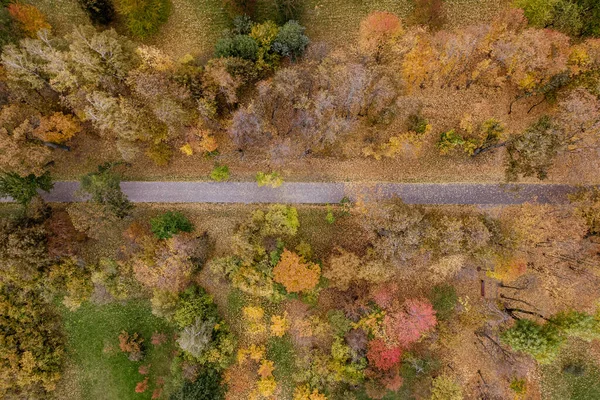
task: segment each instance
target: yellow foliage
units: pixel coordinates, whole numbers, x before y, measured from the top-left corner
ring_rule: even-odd
[[[251,360],[259,362],[258,361],[265,357],[266,350],[264,345],[256,346],[258,345],[251,345],[248,350],[249,352],[248,354]]]
[[[188,143],[187,143],[181,147],[180,148],[179,150],[184,154],[188,156],[190,156],[194,154],[192,146]]]
[[[499,280],[499,281],[509,283],[515,280],[521,276],[525,273],[527,268],[526,261],[522,259],[515,258],[511,258],[507,259],[503,257],[498,257],[496,264],[493,271],[488,271],[487,274],[490,277]]]
[[[81,127],[78,121],[70,115],[66,115],[61,112],[57,112],[48,117],[46,116],[41,118],[39,126],[33,130],[34,137],[35,136],[43,141],[61,144],[66,142],[81,131]]]
[[[271,322],[270,331],[272,336],[281,337],[286,333],[289,328],[289,322],[287,318],[287,312],[285,312],[283,316],[279,316],[275,315],[271,317]]]
[[[274,362],[269,360],[263,359],[258,370],[258,374],[261,378],[265,379],[272,376],[272,374],[275,368],[274,367]]]
[[[297,386],[294,392],[293,400],[327,400],[327,397],[323,394],[319,393],[317,389],[311,391],[308,385]]]
[[[264,316],[264,310],[262,307],[258,306],[247,306],[243,308],[243,314],[248,320],[253,321],[257,321],[261,320]]]
[[[275,281],[284,285],[287,291],[291,293],[311,290],[318,284],[321,272],[320,267],[315,263],[305,262],[304,258],[295,253],[285,249],[282,254],[279,262],[273,270],[273,275]]]
[[[352,324],[355,329],[361,328],[377,337],[385,337],[384,333],[381,322],[382,322],[385,315],[385,311],[377,311],[369,314],[363,317],[357,322]]]
[[[171,57],[167,55],[157,48],[149,46],[143,45],[136,49],[136,50],[141,59],[144,66],[158,71],[167,71],[173,68],[175,63]]]
[[[257,388],[259,393],[264,397],[269,397],[273,395],[275,391],[276,387],[276,382],[274,378],[275,377],[269,376],[271,377],[260,379],[257,383]]]

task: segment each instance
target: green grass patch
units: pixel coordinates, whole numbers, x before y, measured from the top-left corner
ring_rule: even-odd
[[[296,372],[296,356],[293,344],[287,335],[282,337],[270,337],[267,343],[267,358],[273,361],[275,367],[273,374],[277,382],[280,382],[285,393],[291,394],[294,386],[294,380],[293,378]]]
[[[542,398],[552,400],[583,400],[600,399],[600,366],[589,356],[588,352],[590,344],[582,341],[574,340],[564,347],[559,356],[552,364],[542,367]]]
[[[65,331],[67,336],[67,351],[70,363],[77,372],[72,378],[78,381],[74,386],[80,386],[82,399],[117,399],[122,400],[133,399],[138,400],[151,398],[155,383],[158,376],[168,380],[174,346],[172,329],[167,323],[151,314],[149,303],[142,301],[133,301],[125,303],[113,303],[101,306],[90,304],[85,304],[75,312],[64,310],[63,314]],[[145,358],[139,362],[132,362],[120,351],[118,336],[123,329],[131,334],[137,332],[144,338]],[[144,380],[144,375],[139,374],[139,366],[151,364],[148,375],[149,379],[149,387],[145,393],[135,393],[136,384]],[[169,339],[167,343],[157,346],[151,345],[151,337],[154,332],[166,333]]]

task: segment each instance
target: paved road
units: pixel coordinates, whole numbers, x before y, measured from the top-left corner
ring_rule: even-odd
[[[544,203],[567,203],[567,194],[576,190],[575,186],[554,184],[519,184],[506,186],[501,184],[447,183],[442,184],[384,183],[285,183],[279,188],[258,187],[255,182],[132,182],[121,183],[123,191],[132,202],[147,203],[281,203],[311,204],[337,203],[345,196],[354,199],[361,197],[367,200],[390,197],[396,195],[411,204],[474,204],[479,205],[516,204],[533,201]],[[43,193],[43,197],[49,202],[66,202],[81,201],[74,193],[78,187],[78,182],[56,182],[53,190],[49,193]],[[5,202],[11,199],[0,199]]]

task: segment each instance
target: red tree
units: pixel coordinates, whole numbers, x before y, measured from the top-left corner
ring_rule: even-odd
[[[399,18],[395,15],[391,13],[378,11],[370,14],[361,22],[359,32],[359,42],[362,49],[366,52],[374,55],[375,58],[379,58],[386,43],[402,32],[402,27]]]
[[[379,370],[386,371],[397,365],[401,361],[402,349],[399,347],[388,347],[384,341],[380,339],[376,339],[369,342],[367,356],[369,363]]]
[[[419,340],[422,334],[427,332],[433,329],[437,322],[434,309],[430,302],[426,300],[416,299],[407,299],[404,303],[400,310],[389,312],[384,319],[384,327],[387,335],[397,341],[399,345],[405,347]]]

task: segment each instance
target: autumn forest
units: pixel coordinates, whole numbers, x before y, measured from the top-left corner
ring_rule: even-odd
[[[600,400],[600,3],[595,0],[0,0],[0,399],[98,400]]]

